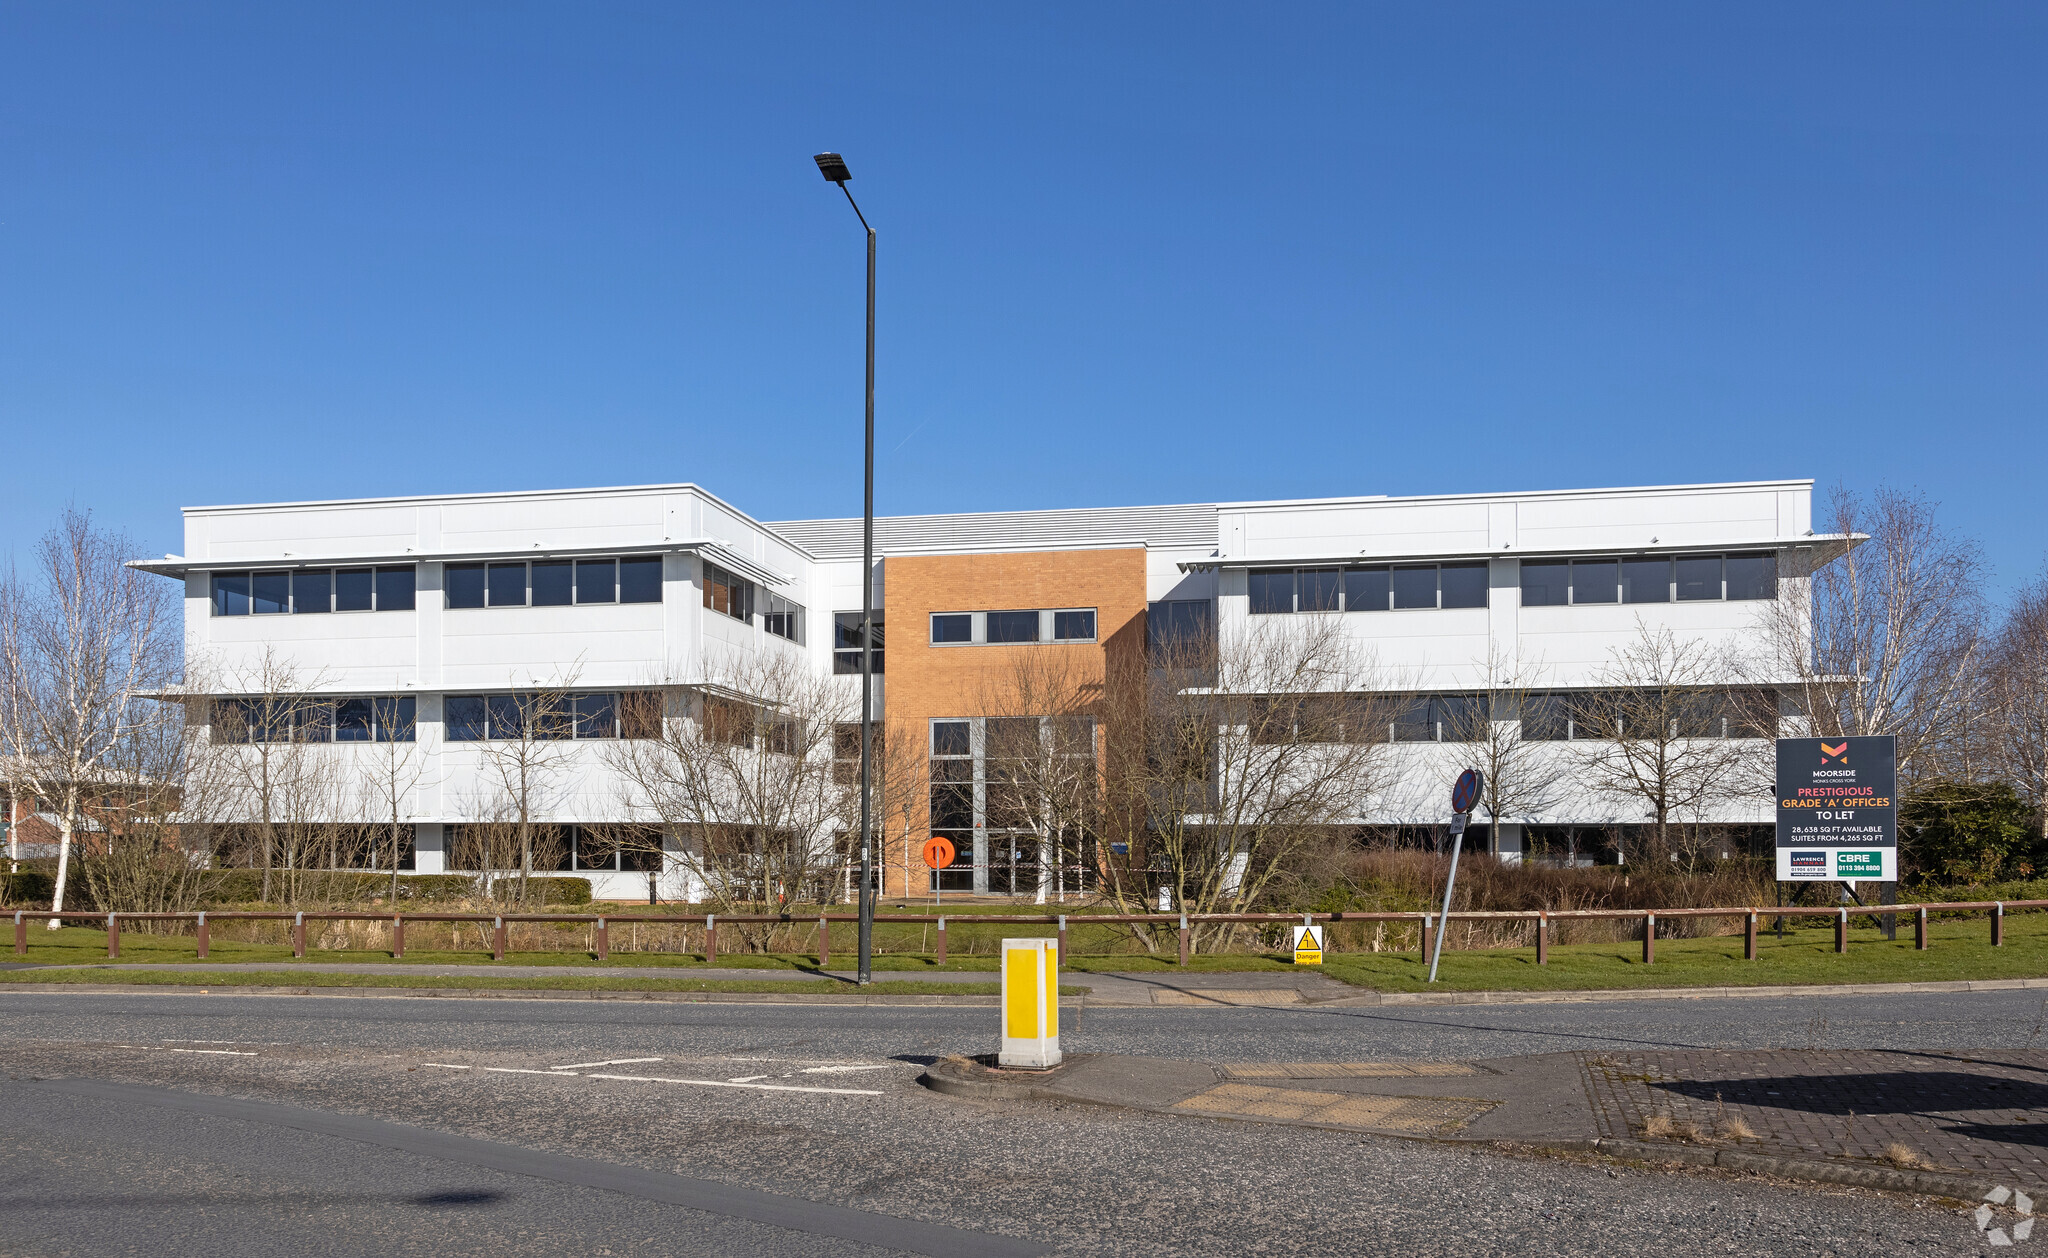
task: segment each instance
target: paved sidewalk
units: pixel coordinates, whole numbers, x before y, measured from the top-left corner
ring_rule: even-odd
[[[1077,1101],[1189,1116],[1340,1128],[1404,1136],[1558,1146],[1640,1158],[1717,1164],[1797,1177],[1972,1197],[1997,1183],[2048,1196],[2048,1050],[1962,1055],[1929,1052],[1775,1051],[1576,1052],[1470,1061],[1195,1062],[1079,1054],[1052,1072],[1004,1071],[954,1058],[931,1067],[924,1081],[937,1091],[985,1099]]]

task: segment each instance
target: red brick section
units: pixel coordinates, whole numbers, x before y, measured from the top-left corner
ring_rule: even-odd
[[[985,715],[1010,678],[1022,653],[1050,653],[1071,663],[1073,678],[1099,697],[1111,661],[1141,660],[1144,647],[1145,553],[1142,548],[934,556],[890,557],[885,564],[887,647],[887,739],[912,759],[927,750],[930,720]],[[1089,607],[1097,609],[1096,644],[1007,646],[931,646],[928,620],[932,613]],[[885,842],[885,896],[929,894],[918,853],[927,832],[924,797],[915,793],[909,813],[910,834],[903,836],[901,818]]]

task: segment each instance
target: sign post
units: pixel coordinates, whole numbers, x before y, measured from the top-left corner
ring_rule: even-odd
[[[1781,881],[1898,881],[1896,818],[1896,739],[1887,735],[1858,737],[1778,739],[1776,743],[1776,878]]]
[[[1453,819],[1451,825],[1453,846],[1441,913],[1438,918],[1436,946],[1431,958],[1429,982],[1435,983],[1441,958],[1463,836],[1472,809],[1478,801],[1484,782],[1484,775],[1480,770],[1468,768],[1459,776],[1452,793]]]
[[[956,855],[954,845],[944,837],[935,836],[928,839],[922,849],[922,859],[933,872],[933,883],[936,905],[942,903],[942,888],[937,872],[951,865]]]

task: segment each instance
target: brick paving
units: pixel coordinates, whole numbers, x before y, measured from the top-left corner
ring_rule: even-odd
[[[1685,1141],[1784,1156],[1833,1158],[1889,1166],[1888,1145],[1904,1145],[1933,1169],[1964,1172],[2030,1189],[2048,1189],[2048,1051],[1955,1052],[1778,1050],[1768,1051],[1580,1052],[1579,1058],[1598,1128],[1605,1138]],[[1753,1135],[1740,1134],[1738,1119]]]

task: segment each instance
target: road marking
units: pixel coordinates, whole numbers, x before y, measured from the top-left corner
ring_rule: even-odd
[[[583,1077],[575,1074],[565,1074],[558,1070],[541,1070],[517,1068],[481,1067],[483,1071],[498,1073],[513,1073],[559,1077]]]
[[[766,1074],[761,1075],[734,1077],[726,1081],[735,1084],[752,1082],[772,1077]]]
[[[214,1055],[257,1056],[258,1054],[252,1051],[223,1050],[219,1049],[202,1049],[170,1048],[164,1051],[179,1053]]]
[[[821,1094],[875,1096],[883,1095],[879,1090],[831,1088],[725,1081],[603,1074],[594,1074],[582,1077],[617,1081],[652,1082],[723,1088],[735,1088]]]
[[[624,1064],[638,1064],[662,1061],[664,1058],[657,1056],[627,1059],[615,1059],[562,1065],[551,1067],[552,1070],[574,1070]]]
[[[805,1069],[800,1073],[846,1073],[887,1069],[891,1067],[887,1064],[874,1064],[872,1065],[847,1065],[814,1067]]]
[[[469,1070],[473,1068],[468,1065],[461,1065],[427,1062],[423,1062],[422,1065],[434,1068],[438,1068],[460,1070]]]

